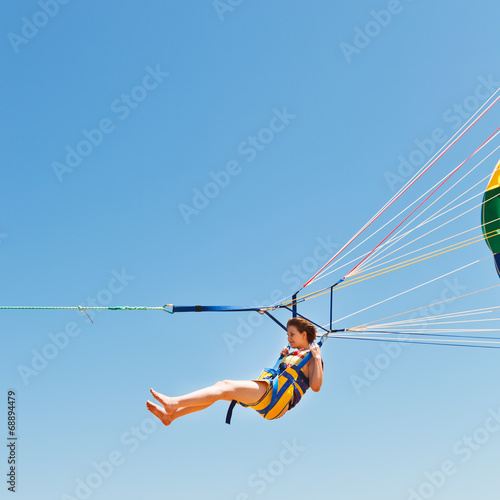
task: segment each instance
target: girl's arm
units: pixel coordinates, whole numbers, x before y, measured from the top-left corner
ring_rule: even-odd
[[[309,363],[309,386],[314,392],[318,392],[321,388],[323,379],[323,368],[322,364],[321,351],[318,345],[314,344],[310,349],[312,357]]]

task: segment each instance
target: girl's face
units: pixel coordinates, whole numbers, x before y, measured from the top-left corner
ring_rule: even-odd
[[[295,348],[308,348],[307,335],[306,331],[300,332],[296,327],[292,325],[288,327],[287,332],[288,340],[290,347]]]

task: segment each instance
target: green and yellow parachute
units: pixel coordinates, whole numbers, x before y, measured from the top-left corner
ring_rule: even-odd
[[[496,166],[488,185],[483,198],[482,213],[482,224],[483,232],[486,242],[494,255],[496,268],[500,277],[500,161]]]

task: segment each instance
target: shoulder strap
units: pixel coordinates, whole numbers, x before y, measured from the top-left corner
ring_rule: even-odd
[[[307,363],[311,358],[311,352],[309,351],[296,366],[298,367],[296,368],[302,369]]]

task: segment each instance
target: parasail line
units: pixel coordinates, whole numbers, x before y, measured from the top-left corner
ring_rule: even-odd
[[[307,286],[341,253],[361,234],[376,220],[419,179],[455,144],[497,103],[500,97],[497,97],[474,121],[435,158],[431,161],[429,165],[425,168],[416,176],[391,200],[367,223],[337,252],[335,253],[333,257],[302,286],[301,289]],[[495,93],[497,93],[500,89],[498,89]]]
[[[477,260],[444,274],[426,282],[404,291],[400,293],[376,303],[357,311],[353,313],[338,319],[336,322],[343,320],[365,311],[376,306],[394,299],[405,294],[427,285],[433,282],[459,271],[471,266],[489,257],[489,256]]]
[[[374,342],[394,342],[411,344],[432,345],[437,345],[449,347],[456,347],[479,348],[485,348],[496,349],[500,348],[500,346],[492,345],[458,344],[460,343],[446,343],[443,341],[437,341],[433,343],[428,340],[423,341],[419,340],[415,340],[406,338],[397,338],[393,339],[383,338],[379,338],[352,336],[329,336],[328,338],[344,339],[349,340],[376,341]]]
[[[460,179],[452,186],[435,200],[403,228],[402,228],[391,237],[385,244],[380,246],[386,251],[397,242],[400,241],[413,231],[431,222],[470,201],[472,199],[482,194],[475,195],[446,211],[444,211],[445,209],[484,181],[484,179],[482,179],[463,193],[459,194],[456,198],[445,205],[432,214],[426,219],[415,227],[403,234],[401,232],[420,217],[436,203],[460,183],[494,153],[500,148],[498,145],[496,148],[480,161]],[[367,261],[371,261],[374,259],[367,259]],[[493,140],[492,136],[489,140]]]
[[[443,185],[475,154],[493,137],[500,131],[500,126],[490,137],[465,160],[452,171],[431,193],[409,214],[404,218],[402,222],[397,225],[373,250],[356,265],[346,276],[347,277],[355,272],[358,267],[384,243],[401,225],[405,222]]]
[[[486,291],[496,288],[500,287],[500,284],[499,284],[472,292],[448,299],[423,306],[410,310],[405,311],[400,313],[376,320],[359,325],[355,328],[358,328],[372,325],[374,323],[388,319],[389,319],[414,312],[437,305],[445,303],[450,301],[455,300]],[[496,306],[484,309],[492,309],[498,307]],[[480,311],[483,309],[477,309],[476,311]]]

